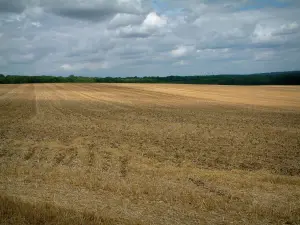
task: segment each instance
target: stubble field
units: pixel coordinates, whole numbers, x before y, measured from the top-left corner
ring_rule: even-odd
[[[0,85],[0,224],[154,224],[300,224],[300,87],[292,86],[259,86],[253,87],[231,86],[183,85],[159,84],[25,84],[21,85]]]

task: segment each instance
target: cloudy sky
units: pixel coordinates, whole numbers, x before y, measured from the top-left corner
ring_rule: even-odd
[[[67,75],[72,74],[86,76],[159,76],[175,74],[186,75],[220,73],[248,73],[293,70],[300,70],[300,0],[294,0],[0,0],[0,73],[34,75],[38,74]]]

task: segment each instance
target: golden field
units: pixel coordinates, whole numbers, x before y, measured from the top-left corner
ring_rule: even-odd
[[[223,86],[156,84],[23,84],[21,85],[0,85],[0,224],[112,224],[289,224],[300,224],[300,86]]]

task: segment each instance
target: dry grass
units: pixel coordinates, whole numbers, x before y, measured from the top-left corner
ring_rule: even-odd
[[[69,225],[69,224],[76,225],[90,225],[101,224],[105,225],[126,224],[139,224],[132,221],[128,221],[121,219],[116,219],[106,218],[95,213],[87,212],[81,212],[67,209],[63,208],[47,203],[33,202],[35,203],[24,202],[18,198],[10,197],[4,195],[0,195],[0,200],[1,204],[0,211],[1,219],[0,224],[6,225],[13,224],[11,225],[18,224],[39,225],[42,224]]]
[[[300,87],[279,87],[273,86],[247,87],[190,85],[104,84],[38,84],[34,85],[0,85],[0,224],[268,224],[300,224]]]

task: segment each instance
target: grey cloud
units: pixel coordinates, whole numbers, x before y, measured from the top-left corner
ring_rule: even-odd
[[[123,60],[138,60],[152,53],[151,48],[148,48],[150,47],[139,45],[141,46],[134,46],[126,45],[128,46],[118,48],[113,50],[111,53],[114,57],[119,58]]]
[[[134,29],[132,30],[123,30],[118,33],[118,36],[122,38],[146,38],[152,35],[150,32],[142,31],[138,30],[134,30]]]
[[[115,16],[108,24],[108,29],[114,29],[125,26],[132,25],[138,25],[142,23],[145,18],[144,17],[140,15],[136,15],[121,13],[120,13],[116,15]]]
[[[81,55],[69,57],[68,57],[63,60],[69,63],[90,63],[101,62],[105,60],[105,55],[104,57],[103,53],[90,53],[92,54]]]
[[[94,21],[99,21],[107,19],[113,16],[116,12],[116,11],[109,9],[110,10],[103,8],[104,9],[86,8],[68,8],[66,9],[52,9],[53,12],[58,15],[76,19],[82,19]]]
[[[8,12],[9,13],[20,13],[24,11],[26,7],[26,5],[24,1],[20,0],[0,0],[0,13],[4,13]]]
[[[7,61],[9,62],[7,63],[16,64],[28,64],[34,62],[35,62],[36,59],[34,54],[27,54],[23,55],[20,54],[16,55],[10,55],[10,56]]]
[[[57,15],[74,19],[94,21],[102,21],[111,18],[119,13],[132,14],[141,14],[142,11],[138,4],[133,4],[140,1],[134,0],[130,4],[119,0],[111,1],[102,1],[92,0],[84,2],[76,0],[70,1],[54,0],[53,2],[44,4],[43,5],[48,11],[52,12]]]

